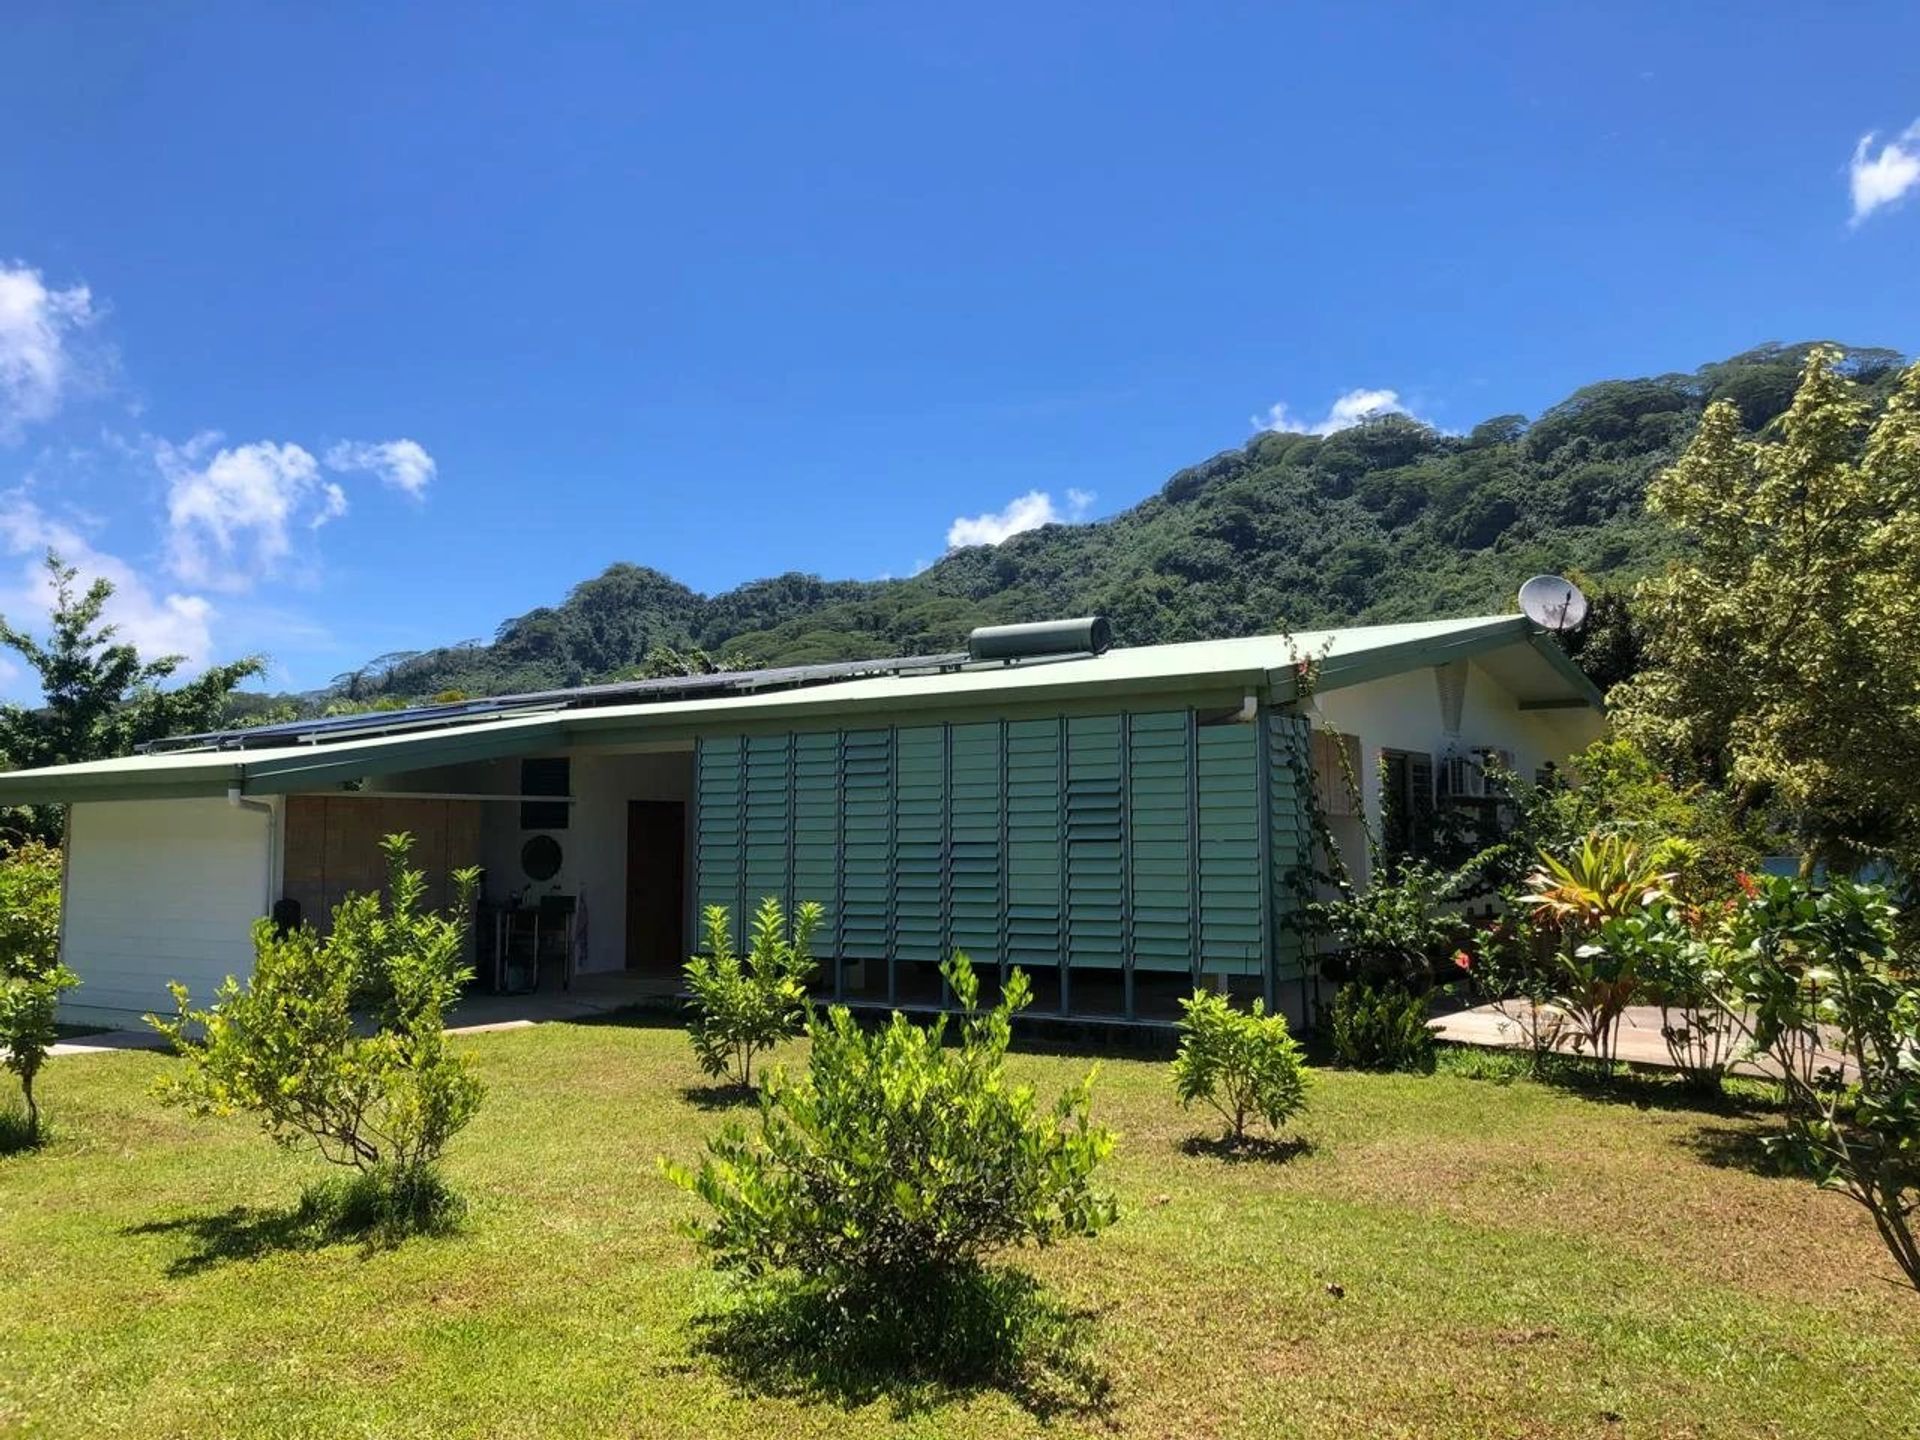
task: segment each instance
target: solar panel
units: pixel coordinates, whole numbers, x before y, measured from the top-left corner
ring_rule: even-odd
[[[370,735],[453,727],[461,724],[601,705],[744,694],[846,680],[958,669],[970,661],[966,651],[941,654],[813,664],[605,683],[438,704],[211,731],[150,741],[138,748],[147,753],[196,749],[243,749],[292,744],[318,744]]]

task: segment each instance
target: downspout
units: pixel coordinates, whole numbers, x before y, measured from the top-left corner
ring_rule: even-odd
[[[1258,718],[1258,697],[1255,691],[1248,689],[1245,693],[1241,707],[1229,717],[1229,723],[1238,724],[1252,724]]]
[[[267,822],[267,843],[265,849],[265,872],[263,882],[263,915],[271,915],[274,903],[275,855],[275,807],[270,803],[245,796],[240,786],[236,784],[228,787],[227,795],[230,806],[264,816]]]

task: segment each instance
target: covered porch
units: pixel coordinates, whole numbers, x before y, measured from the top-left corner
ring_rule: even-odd
[[[662,745],[618,750],[573,750],[372,775],[343,786],[290,793],[280,802],[277,918],[326,928],[334,909],[348,894],[379,889],[386,879],[381,837],[402,831],[414,837],[410,862],[428,876],[427,904],[442,907],[452,899],[452,872],[470,865],[482,871],[473,935],[475,982],[456,1024],[488,1024],[593,1013],[675,994],[692,935],[688,849],[693,747]]]

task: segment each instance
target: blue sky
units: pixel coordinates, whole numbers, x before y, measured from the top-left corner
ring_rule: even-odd
[[[618,559],[655,565],[707,591],[789,568],[857,578],[908,573],[948,545],[1053,516],[1109,514],[1264,424],[1318,427],[1391,403],[1447,428],[1546,406],[1591,379],[1689,368],[1769,339],[1828,338],[1920,350],[1920,10],[1856,6],[969,6],[9,6],[0,69],[0,610],[28,623],[41,603],[28,566],[48,541],[122,586],[119,620],[141,644],[205,657],[268,651],[276,686],[311,687],[375,653],[476,637]]]

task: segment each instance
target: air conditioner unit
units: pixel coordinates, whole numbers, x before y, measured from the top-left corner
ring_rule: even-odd
[[[1487,793],[1484,769],[1472,755],[1447,755],[1441,762],[1438,778],[1440,795],[1447,799],[1482,798]]]
[[[1513,765],[1511,752],[1496,747],[1477,747],[1464,754],[1450,754],[1442,760],[1439,773],[1439,793],[1446,799],[1486,799],[1489,795],[1488,769],[1497,767],[1511,772]]]

